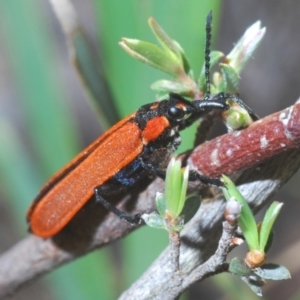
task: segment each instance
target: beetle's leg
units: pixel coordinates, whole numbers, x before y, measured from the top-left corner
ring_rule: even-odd
[[[149,174],[147,175],[152,175],[165,179],[166,171],[166,169],[161,166],[166,166],[170,157],[173,152],[177,149],[176,138],[172,140],[176,144],[172,146],[176,149],[168,148],[163,148],[157,149],[152,152],[151,151],[151,155],[145,155],[147,154],[139,156],[139,160],[140,164],[144,170]]]
[[[189,181],[199,181],[206,185],[211,185],[215,186],[220,187],[224,186],[223,182],[218,178],[211,178],[207,176],[201,174],[196,171],[192,170],[190,170],[189,173]],[[166,175],[166,169],[156,169],[155,172],[157,176],[163,179],[165,179]]]
[[[116,215],[120,218],[123,219],[129,223],[133,225],[135,225],[141,223],[141,214],[135,214],[134,216],[130,216],[125,213],[117,208],[112,204],[105,199],[104,196],[107,195],[119,194],[123,191],[127,190],[127,187],[118,185],[110,184],[112,185],[106,186],[107,185],[96,187],[94,190],[95,196],[97,201],[101,203],[105,208]]]
[[[199,181],[206,185],[211,185],[220,187],[225,186],[219,178],[211,178],[207,176],[201,174],[196,171],[192,170],[190,170],[189,173],[189,181]],[[163,179],[167,178],[166,177],[166,169],[162,169],[158,168],[159,169],[152,169],[151,171],[155,173],[156,175],[157,176]]]
[[[239,97],[235,95],[227,94],[221,92],[215,95],[214,96],[211,100],[211,101],[216,100],[221,100],[226,101],[227,99],[231,99],[238,104],[241,108],[245,109],[254,121],[255,121],[259,119],[259,116],[253,112],[253,110],[246,105]]]
[[[146,171],[150,174],[158,177],[162,179],[165,179],[166,175],[166,169],[159,168],[155,167],[151,164],[145,163],[141,158],[141,164]]]
[[[198,180],[203,183],[207,185],[211,185],[220,187],[224,186],[224,185],[220,179],[216,178],[211,178],[207,176],[203,175],[198,172],[194,170],[190,170],[189,173],[189,181],[196,181]],[[156,168],[151,164],[149,164],[145,163],[141,158],[141,163],[144,169],[150,173],[155,175],[163,179],[165,179],[166,175],[166,169],[160,168]]]
[[[221,187],[225,186],[224,185],[224,183],[218,178],[211,178],[207,176],[203,175],[198,172],[194,170],[190,170],[189,173],[189,181],[196,181],[198,180],[203,183],[207,185],[211,185]]]

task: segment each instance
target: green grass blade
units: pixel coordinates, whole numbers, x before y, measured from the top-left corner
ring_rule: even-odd
[[[84,88],[89,96],[88,99],[95,112],[98,113],[99,120],[103,128],[107,128],[116,123],[120,118],[115,105],[105,76],[100,57],[93,47],[80,23],[79,18],[70,0],[50,0],[51,3],[58,19],[63,29],[68,44],[70,60],[71,60],[80,78]]]

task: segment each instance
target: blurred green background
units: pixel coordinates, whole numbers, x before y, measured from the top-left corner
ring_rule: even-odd
[[[42,184],[56,171],[103,132],[93,108],[86,100],[86,95],[75,71],[69,61],[65,37],[48,1],[34,0],[0,0],[0,248],[3,253],[20,239],[27,235],[25,217],[26,210]],[[242,74],[240,91],[244,99],[259,115],[263,116],[292,104],[300,95],[299,75],[300,63],[299,57],[300,41],[298,37],[300,2],[288,1],[283,4],[278,0],[267,3],[256,0],[235,1],[183,0],[172,1],[144,0],[111,0],[107,1],[87,0],[72,0],[84,29],[101,56],[104,72],[121,118],[137,109],[140,105],[154,101],[155,95],[148,86],[157,79],[167,78],[164,74],[132,59],[117,44],[123,36],[155,42],[146,20],[152,15],[169,34],[183,46],[197,75],[203,59],[205,17],[211,8],[214,14],[214,48],[228,53],[245,29],[259,19],[267,29],[267,34],[253,59]],[[10,299],[114,299],[142,274],[168,243],[166,233],[151,229],[142,228],[114,245],[88,255],[59,269],[26,287]],[[268,285],[264,290],[267,299],[299,299],[297,279],[300,275],[300,258],[299,254],[300,247],[297,243],[299,223],[299,196],[297,184],[299,173],[275,198],[286,203],[275,227],[277,237],[272,254],[272,260],[289,267],[293,280]],[[195,286],[184,295],[185,299],[216,299],[220,298],[239,299],[242,292],[244,299],[257,299],[243,283],[233,276],[221,275]]]

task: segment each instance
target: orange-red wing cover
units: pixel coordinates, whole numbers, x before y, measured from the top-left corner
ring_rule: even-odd
[[[133,114],[118,123],[83,151],[64,168],[51,178],[42,189],[39,195],[28,212],[28,218],[32,232],[39,236],[44,237],[52,236],[60,231],[93,195],[94,188],[104,183],[132,161],[141,153],[143,146],[141,136],[141,132],[136,123],[129,121]]]

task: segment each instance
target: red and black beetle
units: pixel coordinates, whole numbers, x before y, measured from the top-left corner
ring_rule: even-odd
[[[95,195],[97,200],[102,203],[105,207],[130,223],[135,223],[139,221],[139,215],[131,217],[126,215],[110,204],[105,198],[110,195],[115,195],[136,185],[141,179],[150,174],[164,177],[165,171],[162,167],[179,145],[181,141],[179,132],[187,127],[200,117],[213,109],[228,110],[227,98],[231,98],[241,106],[247,110],[253,119],[258,118],[240,99],[233,95],[228,95],[221,93],[211,98],[209,90],[209,47],[211,15],[209,15],[207,23],[207,40],[205,54],[206,68],[207,93],[204,100],[189,101],[177,94],[171,93],[168,99],[144,105],[132,114],[120,121],[85,149],[46,183],[30,208],[27,216],[31,231],[35,234],[44,238],[53,236],[62,230],[82,207]],[[211,179],[194,171],[190,171],[189,180],[199,180],[207,184],[221,185],[219,179]]]

